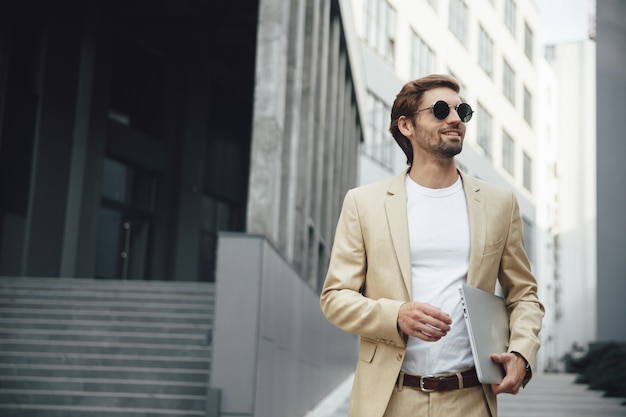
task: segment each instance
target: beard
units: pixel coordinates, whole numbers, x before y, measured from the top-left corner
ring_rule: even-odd
[[[417,137],[417,145],[425,151],[441,159],[450,159],[456,156],[462,151],[464,135],[452,140],[447,140],[443,137],[444,135],[438,131],[428,131],[419,127],[416,129]]]
[[[439,146],[433,149],[432,152],[435,156],[438,156],[444,159],[448,159],[452,158],[457,155],[462,151],[463,143],[462,138],[461,140],[448,143],[441,141]]]

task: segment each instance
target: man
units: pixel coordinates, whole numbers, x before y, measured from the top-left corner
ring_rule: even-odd
[[[466,126],[472,115],[471,107],[460,99],[458,83],[449,76],[431,75],[406,84],[397,96],[392,109],[390,131],[406,155],[409,168],[398,177],[351,190],[346,195],[337,227],[329,269],[320,298],[322,310],[329,321],[343,330],[360,336],[359,356],[350,403],[350,417],[404,417],[497,416],[496,393],[517,393],[530,378],[539,342],[538,336],[544,311],[536,292],[536,285],[523,244],[523,235],[517,200],[512,192],[486,184],[457,170],[454,158],[462,149]],[[499,281],[510,315],[510,342],[508,352],[496,352],[491,358],[503,366],[506,375],[499,385],[481,385],[477,380],[458,290],[461,281],[493,293]]]

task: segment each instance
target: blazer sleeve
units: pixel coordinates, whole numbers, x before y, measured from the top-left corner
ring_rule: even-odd
[[[363,295],[367,283],[368,273],[367,266],[368,260],[363,228],[367,226],[362,224],[354,189],[346,194],[338,222],[328,272],[322,290],[320,298],[320,306],[328,321],[346,332],[354,334],[383,343],[401,346],[406,345],[398,330],[397,319],[400,307],[405,301],[388,298],[371,299]]]
[[[510,337],[509,352],[519,352],[533,368],[536,354],[540,346],[539,334],[544,314],[544,306],[540,303],[537,293],[537,282],[530,270],[530,263],[524,247],[523,230],[518,203],[513,193],[510,193],[510,207],[509,228],[500,263],[499,280],[503,290],[510,316]]]

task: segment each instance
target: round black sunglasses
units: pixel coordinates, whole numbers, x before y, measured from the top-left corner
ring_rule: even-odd
[[[415,113],[419,113],[419,112],[432,109],[433,114],[437,119],[441,120],[445,120],[448,116],[450,112],[450,108],[453,106],[442,100],[439,100],[429,107],[422,109],[416,111]],[[461,120],[465,123],[470,121],[474,112],[469,104],[465,103],[460,103],[454,108],[458,115]]]

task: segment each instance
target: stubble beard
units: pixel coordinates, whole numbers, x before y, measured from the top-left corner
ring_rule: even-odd
[[[459,137],[458,140],[454,140],[448,141],[444,140],[443,136],[438,130],[436,133],[436,141],[433,145],[429,140],[427,132],[422,129],[419,129],[417,134],[426,139],[420,142],[418,140],[418,145],[427,152],[441,159],[452,159],[462,151],[463,143],[463,137]]]
[[[434,150],[433,154],[440,157],[445,159],[449,159],[453,158],[457,155],[462,151],[463,142],[461,138],[460,140],[451,143],[447,143],[442,140],[439,147]]]

